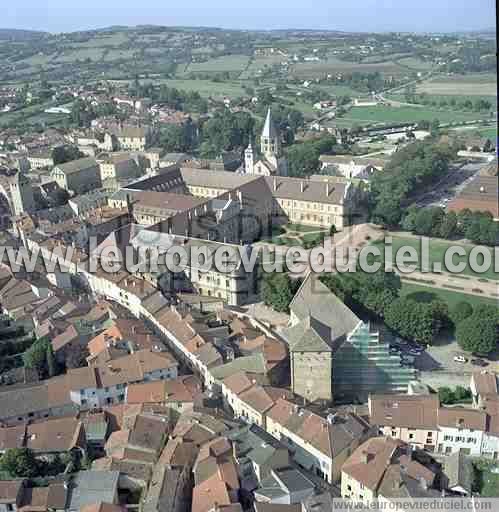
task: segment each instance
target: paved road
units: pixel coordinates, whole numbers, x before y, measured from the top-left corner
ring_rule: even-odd
[[[448,202],[462,191],[476,175],[478,175],[482,167],[487,164],[481,163],[462,163],[464,164],[452,166],[447,174],[438,182],[432,186],[431,190],[425,192],[416,198],[411,199],[412,203],[419,207],[432,206],[441,206],[445,207]]]

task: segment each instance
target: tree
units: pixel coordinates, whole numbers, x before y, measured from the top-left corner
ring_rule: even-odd
[[[493,351],[497,348],[497,319],[491,316],[487,316],[476,312],[456,325],[456,338],[462,349],[471,352],[475,352],[481,354],[487,354]]]
[[[294,281],[285,273],[268,273],[264,275],[262,283],[262,291],[261,293],[264,303],[279,312],[289,312],[289,306],[300,284],[300,281]]]
[[[8,449],[0,459],[0,468],[12,477],[23,478],[32,478],[39,475],[40,465],[31,450],[27,448],[15,448],[13,449]]]
[[[455,325],[469,317],[473,314],[473,308],[468,302],[462,301],[456,304],[450,311],[450,318]]]
[[[428,344],[432,342],[438,326],[435,321],[435,314],[430,304],[418,303],[412,300],[404,298],[398,298],[387,307],[385,311],[385,323],[391,329],[399,333],[403,338],[412,339],[417,342]]]
[[[493,149],[492,143],[490,139],[487,139],[485,143],[484,144],[483,148],[483,152],[486,153],[493,151],[494,147]]]
[[[52,151],[52,158],[54,162],[54,165],[58,165],[81,158],[85,157],[85,154],[83,153],[75,146],[65,145],[67,146],[59,146],[55,147]]]
[[[47,354],[50,346],[51,348],[51,343],[47,336],[36,340],[29,349],[24,352],[23,357],[24,366],[27,368],[36,370],[40,378],[44,378],[48,370],[47,359]]]
[[[309,141],[293,145],[288,148],[287,153],[289,172],[290,176],[299,177],[309,176],[319,172],[320,168],[320,163],[319,158],[321,154],[328,153],[332,151],[336,144],[336,139],[331,136],[326,136],[317,140]]]
[[[49,377],[53,377],[58,374],[57,369],[57,364],[51,343],[48,343],[46,349],[46,354],[47,372]]]
[[[454,211],[450,211],[446,213],[441,221],[439,231],[439,236],[443,238],[451,238],[456,234],[457,230],[457,216]]]
[[[441,404],[450,404],[454,403],[454,394],[450,388],[446,386],[445,386],[438,388],[438,396]]]

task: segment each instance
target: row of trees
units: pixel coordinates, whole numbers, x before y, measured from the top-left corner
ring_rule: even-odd
[[[494,306],[480,305],[474,309],[468,302],[460,302],[450,309],[446,303],[436,300],[429,302],[418,302],[408,297],[404,297],[400,295],[401,286],[400,277],[393,273],[386,273],[382,268],[378,272],[370,274],[359,271],[349,274],[328,274],[323,276],[322,280],[333,292],[352,308],[383,319],[388,328],[405,338],[429,345],[442,328],[454,328],[457,341],[465,351],[488,354],[497,348],[497,341],[499,314]]]
[[[458,403],[464,403],[471,402],[472,398],[471,390],[462,386],[456,386],[454,390],[448,387],[443,386],[438,389],[438,393],[439,399],[441,404],[446,405],[450,405]]]
[[[489,111],[493,106],[491,102],[483,98],[479,98],[474,101],[469,98],[461,100],[451,97],[450,98],[444,97],[440,98],[428,95],[427,93],[416,94],[416,89],[415,85],[410,85],[405,88],[404,94],[404,98],[407,102],[442,108],[450,108],[454,110],[459,110],[479,112]]]
[[[445,238],[450,239],[461,238],[463,237],[476,243],[488,245],[497,245],[499,242],[499,227],[498,223],[494,221],[493,216],[488,212],[473,212],[468,209],[464,209],[457,213],[453,211],[446,211],[440,207],[424,208],[411,207],[402,221],[401,225],[403,229],[419,235]]]
[[[393,273],[381,270],[371,274],[366,273],[359,270],[355,273],[338,275],[328,274],[323,277],[323,282],[351,308],[384,319],[385,325],[404,338],[427,344],[431,344],[435,336],[446,322],[447,306],[441,302],[428,303],[419,303],[413,300],[400,296],[401,284],[400,277]]]

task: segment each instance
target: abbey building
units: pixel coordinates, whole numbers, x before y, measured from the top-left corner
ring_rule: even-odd
[[[270,108],[269,108],[261,136],[260,156],[256,154],[254,149],[250,143],[245,152],[245,173],[264,176],[287,176],[288,172],[286,159],[283,155],[281,145],[280,135],[273,121]]]

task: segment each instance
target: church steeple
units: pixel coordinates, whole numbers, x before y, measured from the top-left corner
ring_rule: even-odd
[[[277,129],[273,121],[272,116],[271,110],[269,107],[267,114],[263,130],[261,136],[261,153],[267,157],[272,156],[280,156],[281,147],[280,146],[280,137]]]

